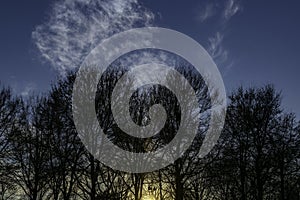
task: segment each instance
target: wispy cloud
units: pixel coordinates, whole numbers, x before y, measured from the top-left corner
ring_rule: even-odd
[[[228,56],[228,50],[227,50],[223,47],[223,43],[224,35],[223,35],[219,32],[217,32],[217,33],[208,39],[209,40],[209,44],[208,51],[214,60],[217,60],[219,63],[223,63],[227,60]]]
[[[213,17],[219,17],[223,23],[228,23],[231,18],[239,12],[242,11],[242,5],[240,1],[241,0],[226,0],[222,1],[216,0],[203,0],[197,10],[196,18],[201,22],[204,22]]]
[[[104,39],[116,33],[135,27],[149,25],[154,17],[152,13],[144,8],[135,0],[60,0],[54,4],[47,21],[41,25],[37,26],[33,32],[32,37],[43,58],[50,62],[51,65],[62,74],[71,69],[77,68],[83,60],[86,55],[98,44]]]
[[[236,14],[243,9],[242,8],[240,1],[236,0],[228,0],[226,3],[223,15],[224,15],[224,18],[226,22],[229,20]]]
[[[198,12],[197,19],[201,22],[203,22],[214,16],[216,13],[216,4],[212,3],[209,3],[205,5],[200,7],[200,10]]]
[[[28,85],[27,83],[23,89],[20,94],[21,94],[21,96],[26,98],[27,97],[34,92],[37,88],[36,84],[32,83],[28,83]]]
[[[27,98],[35,92],[38,91],[38,87],[36,83],[31,81],[20,81],[20,80],[17,76],[13,75],[10,75],[9,78],[9,84],[11,88],[13,93],[19,96],[21,96],[25,98]]]
[[[218,32],[207,40],[209,41],[208,49],[207,49],[209,53],[212,57],[216,64],[222,68],[223,75],[226,75],[233,66],[234,65],[234,61],[233,59],[229,59],[229,50],[227,49],[226,48],[223,43],[224,36],[225,35],[220,32]]]
[[[209,19],[213,17],[217,17],[219,24],[219,29],[208,38],[208,45],[207,50],[218,65],[227,66],[224,68],[231,68],[233,61],[228,62],[229,56],[229,51],[224,45],[225,33],[230,21],[238,12],[242,11],[242,6],[240,0],[230,0],[222,1],[212,0],[208,1],[208,0],[202,3],[197,17],[201,23],[202,23]]]

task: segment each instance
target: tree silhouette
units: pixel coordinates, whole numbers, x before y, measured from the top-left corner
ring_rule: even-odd
[[[128,173],[115,170],[99,162],[82,144],[82,140],[98,141],[91,147],[103,154],[110,153],[104,148],[106,144],[100,144],[102,135],[97,138],[89,138],[88,134],[79,136],[74,125],[72,110],[72,91],[75,78],[75,74],[71,73],[52,87],[51,91],[47,95],[40,97],[33,96],[26,101],[12,95],[10,89],[2,88],[0,94],[0,199],[28,199],[32,200],[47,199],[63,200],[74,199],[141,199],[148,195],[162,200],[173,199],[179,200],[188,199],[204,200],[209,199],[254,199],[263,200],[267,199],[294,200],[300,199],[300,162],[300,126],[294,114],[284,112],[281,105],[281,95],[270,85],[258,88],[237,88],[229,97],[230,102],[227,109],[226,122],[221,136],[217,144],[208,155],[203,158],[198,157],[198,153],[207,129],[207,123],[210,118],[209,111],[211,104],[205,84],[193,71],[178,67],[187,65],[179,61],[177,70],[184,75],[196,89],[200,107],[199,111],[202,115],[200,127],[192,145],[180,158],[165,168],[150,173]],[[116,82],[123,74],[113,70],[107,72],[99,82],[95,100],[98,120],[104,130],[107,137],[118,146],[128,151],[139,152],[146,152],[153,151],[162,147],[170,141],[176,134],[177,128],[180,124],[180,107],[174,95],[166,88],[156,85],[144,87],[132,95],[128,106],[132,120],[140,126],[149,123],[149,108],[156,103],[161,103],[166,110],[167,118],[164,128],[160,133],[144,140],[133,139],[128,135],[116,128],[112,113],[107,112],[111,106],[108,100]],[[81,86],[83,91],[89,86]],[[87,116],[86,121],[93,125]],[[174,81],[171,75],[168,81]],[[128,157],[122,160],[127,163]],[[129,78],[127,84],[132,84]]]

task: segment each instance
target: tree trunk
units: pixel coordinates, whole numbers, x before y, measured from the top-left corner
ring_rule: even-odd
[[[91,189],[90,198],[91,200],[95,200],[96,198],[96,180],[95,165],[95,161],[93,156],[91,154],[90,156],[91,164],[90,162],[91,168],[90,174],[91,176]]]
[[[282,162],[280,165],[280,198],[281,200],[285,200],[285,188],[284,173],[284,167]]]
[[[175,163],[175,183],[176,187],[175,192],[175,200],[183,200],[183,195],[184,197],[183,192],[184,192],[183,189],[182,177],[181,174],[180,159],[178,159]]]

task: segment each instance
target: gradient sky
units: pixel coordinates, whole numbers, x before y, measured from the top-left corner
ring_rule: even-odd
[[[262,85],[269,83],[274,84],[277,90],[282,91],[283,99],[283,104],[287,111],[294,112],[300,117],[300,92],[298,88],[300,84],[300,0],[279,1],[275,0],[254,0],[248,1],[226,0],[222,1],[214,0],[185,0],[141,0],[142,4],[155,14],[155,25],[173,29],[186,34],[195,39],[208,50],[215,60],[223,77],[227,93],[241,85],[247,86]],[[11,86],[16,93],[25,96],[33,92],[46,92],[58,74],[50,65],[40,59],[39,53],[32,42],[31,35],[36,26],[43,23],[48,12],[52,1],[48,0],[28,0],[24,1],[16,0],[3,0],[0,5],[0,80],[3,84]]]

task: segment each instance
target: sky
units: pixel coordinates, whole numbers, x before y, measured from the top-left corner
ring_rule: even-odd
[[[104,10],[108,11],[109,17],[85,23],[83,19],[85,15],[77,15],[78,8],[73,5],[70,0],[61,1],[39,0],[5,0],[0,3],[0,79],[2,84],[10,86],[16,94],[26,97],[31,94],[46,93],[54,82],[63,72],[76,66],[84,57],[86,52],[90,50],[104,38],[112,35],[111,27],[117,27],[118,31],[130,29],[133,22],[137,22],[144,25],[150,25],[164,27],[179,31],[191,37],[200,43],[208,51],[215,61],[222,75],[226,89],[228,93],[240,86],[261,86],[265,84],[273,84],[277,90],[282,92],[284,109],[289,112],[295,112],[300,118],[300,91],[298,87],[300,83],[300,1],[296,0],[281,1],[277,0],[253,0],[249,1],[243,0],[174,0],[170,1],[164,0],[142,0],[137,3],[133,0],[113,0],[109,1],[99,0],[73,0],[87,6],[83,2],[97,2]],[[73,33],[68,24],[78,21],[85,25],[80,28],[97,30],[95,36],[91,30],[82,35],[80,31]],[[101,13],[91,9],[93,16],[101,18]],[[69,48],[61,48],[74,43],[71,39],[75,39],[79,41]]]

